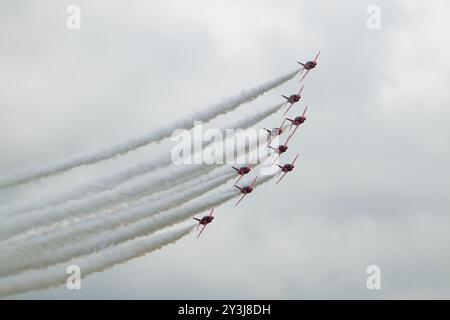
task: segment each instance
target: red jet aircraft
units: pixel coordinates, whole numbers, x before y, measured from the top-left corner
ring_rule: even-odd
[[[242,201],[245,196],[253,191],[253,188],[255,183],[257,179],[257,177],[255,177],[255,178],[251,184],[252,185],[241,187],[234,185],[234,186],[240,190],[240,192],[237,197],[238,198],[242,193],[243,195],[235,205],[236,206]]]
[[[197,234],[197,238],[198,238],[208,224],[212,222],[214,218],[213,214],[214,208],[212,208],[209,215],[207,215],[201,218],[202,219],[196,218],[192,218],[198,221],[197,229],[195,230],[198,230],[199,226],[202,225],[204,225],[203,226],[198,235]]]
[[[280,145],[276,148],[275,148],[271,146],[267,146],[271,149],[275,151],[276,154],[277,152],[277,156],[274,160],[273,163],[277,162],[276,161],[282,153],[286,152],[288,148],[287,144],[287,140],[286,143],[284,145]]]
[[[283,179],[286,174],[294,169],[294,164],[297,159],[299,155],[298,155],[294,158],[293,162],[289,164],[289,163],[282,166],[278,165],[278,167],[281,169],[279,173],[280,175],[282,171],[283,173],[283,174],[279,180],[275,183],[277,184]]]
[[[316,57],[313,61],[309,61],[305,63],[298,62],[299,64],[303,66],[303,68],[300,73],[300,77],[305,69],[306,70],[307,70],[303,77],[301,78],[300,82],[304,79],[309,72],[310,70],[314,69],[317,65],[317,60],[320,54],[320,51],[319,51]]]
[[[289,111],[293,104],[294,104],[299,101],[300,101],[301,97],[301,93],[304,87],[304,85],[303,85],[300,90],[298,94],[294,94],[289,97],[282,95],[283,99],[284,98],[288,100],[286,102],[284,106],[285,108],[289,102],[290,104],[290,105],[284,113],[284,115]]]
[[[236,170],[239,177],[235,184],[237,184],[243,176],[247,174],[252,170],[253,166],[253,164],[249,164],[248,166],[244,166],[239,168],[232,166],[232,168]]]
[[[306,118],[305,116],[308,106],[306,106],[301,116],[297,116],[297,117],[293,119],[285,118],[285,122],[286,120],[291,122],[291,125],[289,129],[290,131],[294,125],[295,127],[294,131],[290,134],[286,142],[287,143],[294,134],[299,127],[299,126],[305,122]]]
[[[272,138],[279,136],[284,132],[283,126],[282,126],[278,128],[273,128],[272,130],[266,129],[268,128],[262,128],[269,133],[268,138],[268,139],[267,143],[270,144],[272,140]]]

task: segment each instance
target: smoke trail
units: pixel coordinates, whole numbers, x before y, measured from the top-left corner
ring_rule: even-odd
[[[175,129],[191,129],[195,120],[209,121],[220,115],[231,111],[243,104],[251,101],[270,90],[279,86],[291,79],[297,74],[298,70],[275,79],[250,90],[245,91],[238,95],[227,99],[217,104],[197,112],[192,115],[160,129],[137,138],[132,139],[126,142],[117,144],[98,151],[73,156],[60,160],[54,161],[44,164],[32,166],[0,177],[0,189],[15,186],[35,180],[44,178],[55,174],[64,172],[79,166],[96,163],[116,156],[122,155],[151,143],[159,141],[170,136]]]
[[[85,257],[73,262],[82,269],[81,275],[83,278],[93,273],[101,272],[118,264],[121,264],[138,257],[143,256],[153,251],[160,249],[166,245],[174,243],[191,232],[194,226],[190,226],[167,232],[150,237],[144,237],[130,242],[124,243],[119,246],[109,248],[90,256]],[[66,265],[58,265],[43,271],[34,271],[16,276],[3,279],[0,282],[0,296],[4,296],[13,295],[34,290],[40,290],[65,284],[68,276],[66,273]]]
[[[46,234],[40,234],[30,239],[25,243],[11,243],[13,242],[2,243],[0,250],[0,256],[2,263],[0,266],[0,277],[22,269],[38,262],[47,253],[56,258],[55,251],[73,242],[78,242],[82,240],[87,236],[104,231],[110,231],[123,224],[129,224],[149,216],[165,211],[183,204],[184,202],[192,200],[223,184],[234,176],[234,173],[229,171],[229,168],[225,167],[194,181],[189,182],[170,190],[163,194],[153,196],[132,207],[124,209],[115,214],[108,214],[96,216],[90,220],[86,221],[80,221],[78,224],[70,225],[65,228]],[[66,255],[68,259],[72,255]],[[86,249],[81,246],[81,250]]]
[[[42,226],[54,224],[59,221],[85,215],[102,209],[111,207],[126,200],[135,199],[145,196],[160,184],[164,184],[168,177],[166,173],[166,176],[160,176],[158,180],[153,177],[142,177],[138,180],[120,186],[113,190],[108,190],[85,199],[70,201],[64,204],[32,212],[28,214],[10,218],[0,224],[0,240],[4,240],[19,234],[25,231],[34,229]],[[257,146],[262,140],[264,136],[259,135],[258,139],[252,142],[253,147]],[[184,168],[176,168],[180,171]]]
[[[193,215],[204,211],[212,207],[217,206],[227,201],[236,196],[236,191],[229,191],[229,188],[223,188],[213,194],[203,199],[199,199],[191,202],[180,207],[174,208],[161,213],[138,220],[135,218],[142,218],[146,209],[151,211],[150,207],[148,208],[141,208],[140,216],[124,221],[113,221],[114,225],[110,225],[111,228],[106,228],[99,223],[91,224],[88,222],[79,226],[77,230],[72,230],[71,235],[77,237],[73,238],[68,237],[59,239],[52,247],[35,245],[30,246],[30,248],[11,248],[11,253],[4,254],[2,260],[5,260],[0,269],[0,274],[3,275],[14,273],[33,268],[44,268],[50,265],[69,260],[74,257],[89,254],[105,247],[133,239],[140,236],[150,234],[156,231],[188,219]],[[257,183],[257,186],[268,181],[274,176],[264,176]],[[110,229],[120,224],[120,222],[127,224],[121,228],[115,229],[112,233]],[[131,212],[124,212],[123,216],[129,216]],[[17,256],[17,252],[22,252],[21,257]],[[112,221],[109,217],[107,223]],[[79,231],[80,235],[73,231]],[[88,230],[91,234],[85,234]]]
[[[77,200],[85,197],[93,193],[109,190],[137,176],[148,173],[156,169],[170,165],[172,162],[170,154],[166,154],[155,159],[131,166],[113,174],[108,175],[86,185],[78,187],[75,190],[63,193],[53,198],[42,198],[34,202],[26,204],[12,205],[0,208],[0,214],[4,217],[9,217],[31,211],[39,210],[43,208],[59,205],[71,200]],[[227,128],[234,128],[247,129],[255,125],[262,120],[278,111],[283,105],[282,103],[270,107],[228,125],[224,125],[219,129],[224,137]],[[193,178],[206,171],[214,169],[214,167],[208,166],[195,166],[197,167],[179,171],[180,175],[171,174],[170,179],[166,179],[164,185],[159,184],[159,191],[162,188],[168,188],[174,185],[187,180]],[[215,142],[209,143],[203,142],[202,149],[211,148]]]
[[[145,179],[128,184],[111,191],[104,192],[85,200],[71,201],[64,205],[38,211],[6,220],[0,226],[0,239],[3,240],[27,230],[54,223],[66,219],[71,219],[91,213],[106,208],[110,208],[114,205],[126,200],[137,199],[146,195],[149,189],[151,189],[156,185],[153,179],[147,177]],[[219,172],[223,175],[224,170]],[[232,173],[226,177],[228,179]],[[225,167],[224,169],[229,169]]]

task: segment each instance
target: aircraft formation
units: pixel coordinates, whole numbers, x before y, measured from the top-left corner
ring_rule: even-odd
[[[268,134],[267,147],[271,149],[276,155],[273,161],[273,165],[277,161],[281,154],[285,153],[288,149],[288,143],[298,129],[306,120],[306,112],[309,106],[305,106],[302,114],[293,118],[285,117],[280,127],[272,128],[273,129],[262,128],[269,133]],[[243,200],[246,195],[250,194],[253,190],[258,177],[254,178],[251,184],[243,186],[238,186],[237,184],[243,176],[249,174],[252,170],[252,164],[247,165],[249,166],[235,167],[233,165],[232,169],[236,171],[238,178],[234,185],[239,191],[237,195],[238,200],[235,205],[236,206]],[[289,112],[293,105],[300,101],[302,98],[302,92],[304,88],[303,84],[298,93],[289,96],[281,95],[286,101],[283,107],[284,110],[283,115],[284,116]],[[320,50],[314,60],[308,61],[306,63],[298,62],[303,68],[300,71],[299,75],[301,76],[300,83],[304,80],[308,73],[317,66],[317,60],[320,54]],[[294,165],[299,156],[298,153],[292,162],[282,165],[276,164],[279,168],[278,176],[282,176],[276,181],[276,185],[285,177],[287,173],[291,172],[295,167]],[[212,222],[214,218],[213,213],[215,208],[212,208],[209,214],[201,218],[194,218],[197,222],[198,220],[197,231],[201,225],[202,227],[196,238],[199,237],[208,224]],[[286,122],[290,122],[289,133],[288,137],[284,143],[277,146],[271,146],[273,138],[280,136],[284,133],[285,129],[284,128]]]

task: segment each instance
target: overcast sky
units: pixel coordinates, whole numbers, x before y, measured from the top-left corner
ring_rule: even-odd
[[[449,97],[450,69],[450,29],[448,1],[324,1],[145,1],[21,1],[1,1],[0,8],[0,172],[5,173],[18,168],[92,150],[131,138],[297,68],[297,62],[311,59],[321,49],[318,67],[305,80],[304,101],[309,105],[308,118],[284,159],[289,160],[300,152],[296,170],[279,185],[270,183],[260,187],[236,209],[231,202],[217,208],[216,218],[199,240],[192,235],[162,250],[84,279],[82,291],[69,291],[64,287],[20,295],[15,298],[139,298],[264,298],[271,299],[336,298],[450,298],[450,189],[450,125]],[[8,204],[46,196],[162,152],[163,146],[149,146],[119,159],[84,168],[28,186],[0,191],[0,201]],[[228,116],[236,119],[260,107],[280,102],[280,95],[298,92],[298,80],[293,80]],[[366,289],[366,267],[374,264],[381,268],[382,290]],[[66,29],[67,7],[70,3],[81,7],[81,30]],[[381,10],[381,30],[369,30],[366,25],[369,5],[378,5]],[[278,114],[263,122],[264,126],[278,126],[282,115]]]

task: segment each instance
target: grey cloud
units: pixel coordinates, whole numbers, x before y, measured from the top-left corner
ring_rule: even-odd
[[[168,248],[84,280],[82,292],[73,292],[62,288],[24,294],[17,298],[333,298],[450,298],[448,228],[450,224],[448,191],[449,169],[448,82],[449,22],[440,14],[449,8],[444,0],[428,4],[420,1],[264,1],[229,2],[192,1],[188,2],[140,1],[131,3],[123,1],[77,1],[83,11],[82,31],[72,32],[65,29],[65,2],[43,7],[31,1],[19,6],[12,2],[1,4],[0,41],[2,51],[0,83],[0,118],[1,172],[26,165],[96,148],[137,135],[173,118],[178,118],[220,99],[295,68],[297,60],[305,60],[321,50],[319,65],[306,79],[304,97],[309,106],[307,121],[292,142],[286,161],[298,152],[301,156],[295,171],[279,185],[270,184],[260,187],[238,207],[228,204],[217,208],[217,217],[198,242],[193,236]],[[165,146],[151,146],[126,157],[81,170],[37,184],[0,193],[0,200],[6,202],[19,201],[66,188],[159,152]],[[382,291],[366,290],[366,267],[376,263],[382,268]],[[378,32],[366,29],[366,7],[372,4],[378,4],[382,11],[382,28]],[[293,81],[254,102],[248,107],[277,103],[279,95],[296,91],[299,83]],[[282,118],[276,115],[262,125],[277,126]],[[235,117],[252,109],[243,109],[228,117]]]

